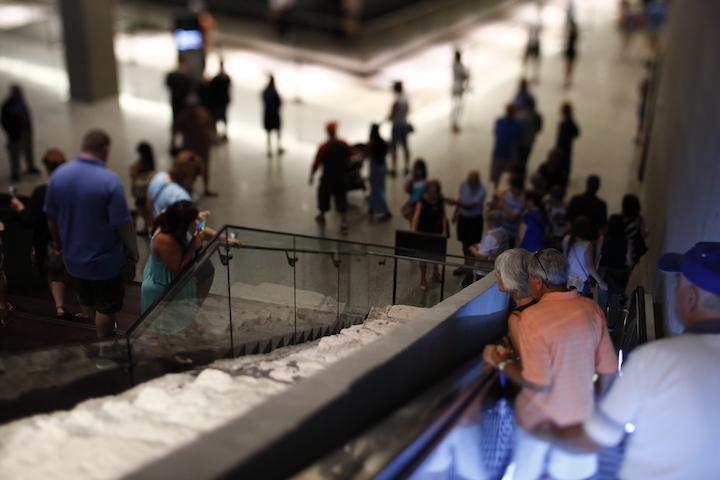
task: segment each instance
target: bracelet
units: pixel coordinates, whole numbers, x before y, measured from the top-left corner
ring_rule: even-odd
[[[498,370],[501,372],[503,372],[506,366],[509,364],[513,363],[514,362],[510,359],[508,359],[501,361],[497,366]]]

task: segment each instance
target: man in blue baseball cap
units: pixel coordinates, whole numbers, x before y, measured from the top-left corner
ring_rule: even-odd
[[[716,371],[720,360],[720,242],[701,242],[683,254],[669,253],[660,258],[659,269],[675,274],[675,302],[678,317],[686,328],[683,335],[646,344],[634,351],[625,365],[621,376],[598,406],[593,416],[583,424],[562,428],[547,423],[538,427],[533,433],[571,451],[586,452],[619,444],[628,432],[633,432],[627,442],[624,461],[619,477],[625,479],[717,479],[720,468],[718,445],[720,438],[720,374]]]

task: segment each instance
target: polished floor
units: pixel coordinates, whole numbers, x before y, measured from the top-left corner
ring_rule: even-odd
[[[331,215],[325,232],[314,223],[316,193],[306,180],[317,146],[323,139],[323,124],[331,118],[340,122],[340,135],[351,142],[365,141],[370,122],[384,120],[392,100],[390,86],[393,80],[404,80],[408,91],[416,133],[411,137],[413,156],[427,159],[431,177],[440,179],[447,195],[454,196],[467,171],[478,168],[485,179],[488,174],[494,121],[512,95],[522,74],[521,58],[529,23],[537,17],[536,2],[510,2],[483,20],[388,63],[371,77],[358,77],[321,64],[301,63],[242,48],[225,47],[222,53],[234,82],[230,121],[230,143],[214,149],[211,171],[213,188],[221,197],[201,200],[201,207],[211,210],[213,225],[228,224],[340,238],[338,220]],[[161,168],[167,166],[170,111],[162,79],[175,60],[170,34],[156,31],[117,32],[116,41],[122,92],[119,99],[88,105],[69,102],[56,16],[48,6],[1,0],[0,9],[0,75],[0,93],[15,81],[24,85],[35,121],[35,142],[38,155],[51,146],[76,155],[83,132],[94,126],[109,130],[114,140],[109,166],[129,185],[127,173],[137,141],[148,140],[156,147]],[[589,0],[575,3],[581,33],[575,82],[571,89],[564,89],[562,49],[566,0],[547,0],[542,10],[544,55],[540,82],[532,86],[547,125],[538,138],[529,166],[534,171],[554,143],[560,103],[572,100],[583,133],[577,144],[570,193],[581,191],[587,174],[597,173],[603,176],[602,196],[607,199],[611,213],[619,208],[622,195],[634,189],[635,153],[634,137],[637,90],[647,53],[641,37],[625,48],[616,28],[617,0]],[[405,200],[402,178],[387,180],[388,201],[396,218],[384,224],[370,222],[361,193],[351,193],[350,240],[392,244],[395,230],[409,226],[398,213]],[[284,145],[287,152],[282,158],[266,158],[259,93],[269,72],[274,73],[284,100]],[[466,99],[462,134],[452,134],[449,123],[451,55],[454,47],[462,48],[472,76],[472,90]],[[9,186],[9,168],[4,148],[0,153],[0,189]],[[25,177],[16,186],[25,194],[42,179]],[[210,58],[209,73],[216,69],[217,57]],[[451,242],[453,252],[460,250],[455,242]]]

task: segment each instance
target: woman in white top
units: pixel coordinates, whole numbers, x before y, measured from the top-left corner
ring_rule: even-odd
[[[463,101],[463,96],[468,87],[470,76],[467,67],[463,64],[462,59],[461,52],[456,49],[452,70],[453,79],[452,88],[452,97],[451,116],[452,128],[455,133],[460,132],[459,120],[462,114]]]
[[[571,234],[567,235],[563,240],[563,251],[568,260],[568,287],[574,287],[583,295],[588,297],[592,296],[591,291],[590,278],[593,278],[601,290],[607,290],[608,287],[597,270],[596,264],[595,246],[592,231],[592,226],[589,220],[585,217],[580,216],[575,218],[572,223]]]

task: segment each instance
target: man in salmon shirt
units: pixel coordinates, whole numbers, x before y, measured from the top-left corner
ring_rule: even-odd
[[[548,248],[532,255],[528,263],[529,286],[538,303],[522,311],[519,322],[517,354],[492,345],[486,347],[483,356],[485,361],[497,368],[522,389],[515,402],[515,414],[517,422],[513,459],[515,466],[514,479],[537,479],[545,473],[556,479],[584,479],[594,474],[597,468],[597,457],[593,454],[575,454],[553,447],[550,443],[532,436],[528,432],[544,422],[550,421],[561,426],[581,423],[591,417],[596,396],[604,391],[617,371],[617,358],[608,333],[604,314],[596,303],[579,295],[577,291],[567,289],[568,263],[561,252]],[[592,383],[595,372],[601,376],[597,386]],[[513,361],[518,353],[521,362]]]

